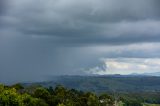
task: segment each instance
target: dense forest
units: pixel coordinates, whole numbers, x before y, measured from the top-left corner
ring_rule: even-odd
[[[130,92],[128,93],[134,92],[138,92],[136,93],[143,92],[160,92],[160,77],[148,76],[144,76],[126,75],[117,75],[93,76],[70,76],[64,75],[66,76],[53,76],[48,80],[50,81],[38,82],[34,83],[34,84],[41,85],[45,87],[50,87],[48,86],[56,87],[56,85],[62,85],[68,88],[73,89],[71,88],[75,89],[88,92],[93,92],[97,94],[101,93],[110,92]],[[29,86],[33,84],[33,83],[21,83],[25,86]]]
[[[142,106],[146,104],[146,106],[147,106],[152,103],[156,103],[156,104],[160,103],[160,98],[159,100],[160,92],[158,95],[157,93],[155,94],[151,93],[150,95],[146,94],[125,93],[122,94],[117,92],[111,92],[99,94],[96,94],[92,92],[85,92],[74,89],[69,89],[60,85],[58,85],[55,87],[54,88],[50,86],[51,87],[43,87],[39,85],[32,85],[25,87],[24,86],[20,84],[16,84],[9,86],[8,86],[1,84],[0,87],[0,106]]]

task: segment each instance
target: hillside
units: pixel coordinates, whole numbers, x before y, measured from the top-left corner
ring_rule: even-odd
[[[57,76],[51,77],[51,80],[49,81],[34,83],[35,84],[41,85],[47,87],[51,86],[54,87],[57,85],[62,85],[68,88],[72,88],[84,91],[90,91],[98,93],[118,91],[116,92],[159,92],[160,90],[160,77],[146,76],[131,76],[133,75],[128,76],[114,75],[110,75],[108,76]],[[25,87],[26,86],[30,85],[30,83],[24,83]]]

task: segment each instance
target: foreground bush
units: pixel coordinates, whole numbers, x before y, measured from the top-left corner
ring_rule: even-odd
[[[31,86],[24,88],[21,84],[17,84],[10,86],[6,86],[1,84],[0,87],[0,106],[113,106],[118,105],[118,104],[121,100],[121,105],[126,106],[142,106],[140,101],[129,99],[121,99],[107,94],[102,94],[98,96],[95,94],[91,92],[84,92],[73,89],[69,89],[65,88],[62,86],[58,86],[53,89],[52,87],[46,88],[39,86]]]

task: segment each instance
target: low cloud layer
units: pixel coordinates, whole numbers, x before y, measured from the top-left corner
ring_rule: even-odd
[[[102,75],[111,74],[122,74],[124,75],[136,73],[142,74],[142,73],[159,72],[160,66],[160,59],[158,58],[146,58],[148,59],[142,58],[116,58],[116,59],[111,58],[109,59],[103,59],[103,63],[105,63],[101,66],[99,66],[89,69],[89,73]]]
[[[5,0],[1,0],[0,3],[0,81],[4,82],[5,81],[31,80],[40,79],[46,75],[59,75],[70,74],[68,75],[78,74],[85,75],[88,70],[98,66],[96,70],[101,67],[104,71],[106,67],[103,62],[99,61],[102,58],[110,59],[111,58],[116,61],[127,58],[129,60],[135,58],[139,60],[132,63],[128,62],[133,67],[138,65],[138,61],[141,61],[140,65],[147,59],[156,59],[160,58],[160,5],[160,0],[136,0],[132,1],[126,0],[81,0],[77,1],[73,0],[26,0]],[[117,73],[126,74],[131,72],[129,71],[118,71],[118,69],[114,69],[115,71],[104,72],[103,74],[110,73]],[[152,71],[150,64],[147,72]],[[137,73],[139,69],[131,68]],[[13,75],[7,73],[15,73]],[[10,77],[6,80],[6,76]],[[127,65],[127,59],[125,63]],[[116,64],[123,65],[118,63]]]

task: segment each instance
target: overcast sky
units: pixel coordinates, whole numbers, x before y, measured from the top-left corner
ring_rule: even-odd
[[[122,74],[160,72],[160,0],[1,0],[0,3],[0,81],[3,82],[39,80],[46,76],[55,75],[85,75],[98,74],[102,75],[107,74]]]

